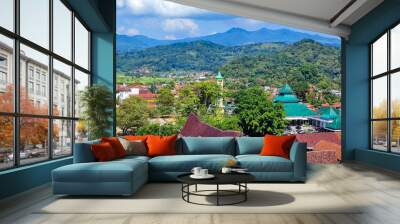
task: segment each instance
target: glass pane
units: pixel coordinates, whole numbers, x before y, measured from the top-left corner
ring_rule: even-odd
[[[387,34],[385,34],[374,43],[373,43],[372,47],[373,53],[372,51],[372,56],[373,64],[372,62],[373,72],[373,76],[380,74],[387,71]]]
[[[396,73],[391,75],[391,116],[394,117],[399,117],[400,119],[400,88],[399,90],[400,82],[400,72]]]
[[[387,121],[373,121],[372,124],[372,133],[373,149],[385,151],[387,151]]]
[[[75,122],[75,143],[82,142],[84,142],[88,140],[88,131],[86,123],[84,120],[80,120]]]
[[[13,24],[14,11],[13,0],[1,0],[0,7],[0,26],[9,30],[12,31],[14,30]]]
[[[391,121],[391,142],[392,140],[391,151],[393,152],[400,153],[400,120],[393,120],[395,121]]]
[[[385,118],[388,116],[387,113],[387,76],[376,79],[373,80],[373,94],[372,92],[373,102],[373,118]]]
[[[75,117],[80,117],[80,116],[82,113],[82,108],[80,105],[80,98],[82,94],[82,90],[83,92],[88,85],[89,87],[89,75],[80,71],[80,70],[75,69]]]
[[[89,70],[89,33],[86,29],[80,22],[76,17],[75,20],[75,63],[79,65],[84,68]]]
[[[53,114],[57,116],[68,117],[72,117],[72,74],[71,76],[72,70],[71,66],[69,66],[59,61],[54,59],[53,62],[53,92],[52,90],[53,98]]]
[[[14,102],[14,84],[13,61],[13,40],[2,35],[0,35],[0,112],[13,112]]]
[[[20,0],[20,32],[22,36],[31,41],[43,47],[48,48],[49,44],[49,0],[34,0],[36,1],[28,0]]]
[[[53,3],[53,51],[58,54],[70,60],[71,60],[72,36],[72,24],[71,20],[72,16],[72,12],[59,0],[54,0]]]
[[[391,69],[399,68],[400,66],[400,25],[397,25],[396,27],[391,30]]]
[[[21,84],[20,93],[20,107],[21,113],[30,114],[37,114],[44,115],[48,114],[49,101],[48,86],[48,66],[49,58],[48,56],[21,44],[20,80]]]
[[[7,168],[12,167],[14,162],[13,147],[13,118],[9,116],[0,116],[0,166],[0,170],[3,169]]]
[[[49,158],[48,147],[48,119],[39,118],[21,117],[20,120],[20,163],[25,164],[32,163],[48,159]]]
[[[53,120],[53,136],[52,134],[53,142],[53,156],[55,157],[59,157],[69,155],[73,154],[72,153],[72,121],[68,120]]]

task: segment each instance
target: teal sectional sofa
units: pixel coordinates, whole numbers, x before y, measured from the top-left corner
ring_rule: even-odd
[[[295,142],[292,146],[289,159],[272,156],[258,156],[263,145],[263,137],[182,137],[177,142],[177,155],[152,157],[140,156],[129,156],[121,159],[105,162],[96,162],[90,148],[91,144],[98,143],[98,141],[75,144],[74,163],[53,170],[52,175],[53,194],[82,195],[132,195],[142,186],[149,181],[153,182],[176,181],[176,177],[181,174],[190,172],[193,167],[199,166],[208,169],[212,172],[217,172],[230,160],[236,160],[241,167],[246,169],[256,177],[256,181],[263,182],[304,182],[306,178],[306,143]]]

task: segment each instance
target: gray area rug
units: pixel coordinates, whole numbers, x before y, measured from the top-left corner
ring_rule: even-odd
[[[134,196],[128,197],[74,197],[68,196],[56,197],[55,200],[40,207],[35,213],[64,214],[96,214],[155,213],[360,213],[360,206],[352,202],[346,201],[333,193],[316,184],[289,184],[275,183],[267,184],[263,183],[257,184],[249,184],[248,200],[238,205],[226,206],[207,206],[190,204],[182,200],[181,195],[181,185],[176,183],[151,183],[146,185],[138,192]],[[210,196],[206,197],[200,197],[194,196],[190,199],[195,202],[212,204],[215,203],[215,197]],[[209,185],[201,185],[198,190],[206,190],[215,189],[215,186]],[[240,198],[232,197],[225,197],[222,202],[227,203]],[[235,186],[224,186],[224,189],[231,189]]]

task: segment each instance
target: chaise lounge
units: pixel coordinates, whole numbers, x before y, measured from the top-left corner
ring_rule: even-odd
[[[274,156],[259,156],[260,151],[263,146],[263,137],[183,137],[176,141],[176,149],[177,155],[157,156],[152,158],[145,156],[128,156],[121,159],[104,162],[97,162],[91,150],[91,145],[100,141],[94,141],[75,144],[74,163],[56,169],[52,171],[53,194],[80,195],[132,195],[143,185],[148,182],[176,181],[178,175],[190,172],[192,168],[198,166],[206,168],[213,172],[217,172],[231,160],[236,160],[240,167],[245,168],[255,177],[257,182],[304,182],[306,178],[306,143],[294,142],[290,151],[290,159]]]

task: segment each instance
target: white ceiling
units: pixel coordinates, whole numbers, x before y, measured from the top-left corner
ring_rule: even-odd
[[[384,0],[170,0],[178,3],[213,11],[240,16],[294,27],[329,34],[331,34],[347,38],[351,31],[350,26],[378,5]]]

